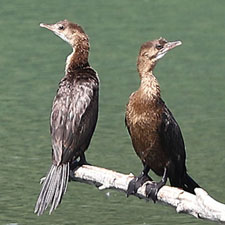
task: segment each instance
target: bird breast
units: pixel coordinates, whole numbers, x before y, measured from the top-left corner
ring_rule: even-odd
[[[134,93],[130,98],[130,100],[127,106],[126,117],[127,125],[129,129],[133,145],[136,152],[143,161],[152,149],[158,148],[159,138],[158,132],[161,120],[162,108],[157,103],[153,101],[145,100],[142,98],[139,99],[138,93]]]

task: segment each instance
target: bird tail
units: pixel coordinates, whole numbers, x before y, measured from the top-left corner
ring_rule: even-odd
[[[184,181],[183,179],[184,183],[183,188],[184,190],[193,194],[195,194],[194,191],[195,188],[200,188],[200,186],[186,173],[185,172]]]
[[[40,215],[45,211],[51,203],[51,207],[49,213],[50,215],[54,209],[55,210],[60,203],[62,198],[66,191],[68,182],[69,174],[69,163],[66,164],[63,164],[58,166],[54,165],[52,165],[44,181],[37,201],[36,204],[34,212],[35,213],[39,216]]]

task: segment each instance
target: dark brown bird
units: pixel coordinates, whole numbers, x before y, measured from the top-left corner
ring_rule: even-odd
[[[137,67],[141,80],[139,89],[130,96],[129,101],[127,105],[125,121],[136,153],[139,157],[144,165],[144,169],[141,174],[130,182],[128,189],[128,195],[136,193],[137,189],[147,180],[153,180],[147,175],[151,168],[158,176],[163,176],[162,180],[157,183],[155,182],[151,185],[146,186],[146,195],[156,201],[159,189],[165,184],[168,177],[172,186],[179,187],[193,194],[195,188],[200,186],[187,174],[185,163],[186,156],[184,143],[181,131],[178,124],[162,99],[160,93],[160,87],[156,78],[153,74],[153,70],[158,60],[162,58],[168,51],[182,44],[180,41],[169,42],[161,37],[160,39],[144,43],[141,47],[138,58]]]
[[[63,196],[66,191],[68,182],[71,163],[80,157],[79,165],[85,164],[86,161],[84,153],[87,149],[90,143],[96,125],[98,114],[98,105],[99,79],[95,70],[90,66],[88,61],[89,47],[89,41],[87,36],[81,26],[72,23],[66,20],[50,25],[41,23],[40,26],[48,29],[67,42],[72,46],[73,50],[72,54],[67,57],[65,71],[65,75],[60,82],[56,95],[53,101],[50,123],[50,130],[52,142],[52,165],[43,183],[41,191],[36,204],[34,212],[41,216],[50,204],[51,206],[49,214],[59,205]]]

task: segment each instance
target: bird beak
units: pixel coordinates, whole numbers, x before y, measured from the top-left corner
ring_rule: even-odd
[[[161,50],[157,53],[156,60],[158,60],[162,58],[168,51],[182,44],[182,42],[180,41],[174,41],[172,42],[167,42]]]
[[[48,24],[40,23],[40,27],[47,28],[48,30],[55,31],[55,24]]]
[[[65,35],[63,31],[59,30],[57,24],[48,24],[40,23],[40,27],[46,28],[47,29],[51,31],[62,39],[70,44],[71,44],[70,41]]]
[[[166,51],[166,52],[182,44],[182,42],[180,41],[174,41],[172,42],[167,42],[164,46],[164,51]]]

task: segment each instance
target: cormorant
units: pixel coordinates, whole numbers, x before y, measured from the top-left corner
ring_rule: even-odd
[[[59,205],[66,190],[69,177],[71,163],[80,157],[79,165],[87,164],[84,153],[87,149],[90,143],[96,125],[98,114],[99,78],[95,70],[90,66],[88,61],[89,47],[89,42],[88,37],[80,25],[72,23],[67,20],[63,20],[51,25],[41,23],[40,26],[48,29],[53,32],[62,39],[70,44],[74,51],[67,57],[65,71],[65,75],[61,80],[55,97],[53,103],[50,119],[50,129],[52,144],[52,165],[43,183],[42,188],[37,201],[34,212],[41,216],[50,204],[51,206],[49,214]]]
[[[132,143],[136,153],[143,163],[144,169],[140,175],[132,180],[129,184],[127,194],[128,195],[136,193],[138,188],[147,180],[153,180],[147,175],[151,168],[158,176],[163,176],[162,181],[146,185],[146,195],[156,201],[158,191],[166,182],[168,177],[172,186],[181,188],[191,193],[194,193],[194,189],[199,186],[187,173],[185,162],[186,157],[185,152],[185,147],[181,131],[178,124],[170,111],[162,99],[160,93],[160,87],[156,78],[153,74],[153,70],[158,60],[162,58],[168,51],[182,44],[181,41],[170,42],[160,37],[158,40],[148,41],[141,46],[137,63],[137,67],[141,80],[139,89],[130,95],[126,110],[125,122],[131,137]]]

